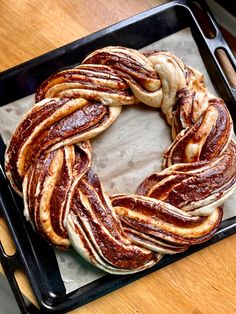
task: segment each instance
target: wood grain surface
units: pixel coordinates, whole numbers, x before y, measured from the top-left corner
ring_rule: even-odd
[[[127,313],[192,313],[196,314],[205,313],[236,313],[236,235],[235,235],[139,280],[108,295],[88,304],[72,313],[112,313],[116,314]],[[39,1],[35,0],[28,1],[10,0],[0,0],[0,71],[4,70],[82,37],[166,1],[146,0],[141,1],[129,0],[100,0],[96,1],[60,0]],[[10,244],[6,226],[0,220],[0,238],[7,252],[14,252],[14,247]],[[33,302],[35,300],[29,285],[22,274],[18,272],[17,280],[24,294]]]

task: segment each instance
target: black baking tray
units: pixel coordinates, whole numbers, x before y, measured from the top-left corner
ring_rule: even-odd
[[[230,86],[225,74],[221,68],[215,53],[218,48],[224,49],[234,69],[236,68],[233,55],[221,34],[207,6],[204,1],[182,1],[169,2],[149,10],[81,39],[8,70],[0,73],[0,106],[34,93],[41,82],[54,72],[78,63],[87,55],[94,50],[109,45],[120,45],[139,49],[189,26],[202,55],[204,63],[219,94],[225,101],[233,117],[234,125],[236,125],[236,90]],[[4,157],[5,145],[0,137],[0,212],[8,226],[16,246],[16,254],[8,257],[0,245],[0,260],[22,313],[37,312],[36,308],[27,307],[14,277],[15,270],[20,268],[26,273],[38,302],[41,313],[63,313],[87,303],[131,282],[212,244],[235,233],[236,229],[236,217],[223,221],[219,230],[210,240],[202,244],[191,247],[188,251],[181,254],[165,256],[156,266],[137,274],[121,276],[107,274],[103,277],[72,292],[67,294],[61,277],[53,249],[42,240],[32,229],[28,222],[23,218],[23,202],[10,187],[4,173]]]

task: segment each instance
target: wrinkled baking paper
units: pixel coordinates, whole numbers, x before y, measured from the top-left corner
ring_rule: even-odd
[[[129,194],[134,193],[136,188],[148,175],[161,170],[161,164],[163,151],[171,144],[170,129],[159,110],[142,105],[136,105],[138,106],[124,107],[121,114],[118,119],[109,129],[92,140],[93,155],[93,169],[99,176],[108,194],[123,193]],[[189,29],[185,29],[179,32],[152,44],[142,49],[144,51],[155,49],[165,49],[175,54],[179,57],[186,63],[196,68],[205,74],[206,83],[210,91],[214,94],[217,94],[209,78],[195,42]],[[63,251],[55,249],[55,252],[61,273],[67,292],[72,291],[104,275],[104,272],[94,267],[85,261],[74,251]],[[31,95],[0,108],[0,131],[5,142],[7,143],[16,125],[21,118],[23,113],[33,105],[33,95]],[[236,192],[225,204],[225,219],[236,215],[235,205],[236,201]]]

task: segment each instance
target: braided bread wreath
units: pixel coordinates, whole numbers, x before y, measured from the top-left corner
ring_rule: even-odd
[[[67,248],[73,245],[80,255],[96,266],[110,273],[121,274],[135,273],[155,265],[164,254],[172,254],[185,251],[189,246],[208,240],[218,228],[222,219],[222,203],[234,192],[236,185],[236,146],[232,138],[233,130],[231,117],[224,101],[210,94],[205,86],[203,75],[195,69],[184,64],[180,59],[166,51],[155,51],[144,53],[122,47],[107,47],[93,52],[77,67],[57,73],[46,80],[36,92],[36,103],[25,115],[14,132],[6,152],[5,161],[6,173],[13,187],[24,199],[24,213],[38,233],[48,242],[58,247]],[[123,105],[135,105],[140,102],[155,108],[161,108],[171,126],[173,142],[164,154],[163,171],[152,174],[142,182],[134,195],[121,194],[110,196],[105,193],[97,175],[91,170],[91,148],[89,139],[106,130],[118,117]]]

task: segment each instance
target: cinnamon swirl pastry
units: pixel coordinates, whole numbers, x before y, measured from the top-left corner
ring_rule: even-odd
[[[58,247],[65,248],[73,246],[86,260],[105,271],[116,274],[136,273],[154,265],[166,254],[173,254],[185,251],[190,246],[208,240],[219,227],[223,214],[222,204],[236,189],[236,145],[232,138],[233,130],[231,116],[223,100],[216,97],[209,93],[205,85],[203,76],[200,72],[185,64],[177,57],[166,51],[154,51],[143,53],[124,47],[107,47],[95,51],[85,58],[80,66],[51,75],[36,91],[36,103],[24,116],[14,132],[6,151],[5,160],[6,173],[14,190],[24,198],[24,214],[35,230],[48,242]],[[163,155],[163,170],[149,176],[138,187],[135,195],[108,195],[104,190],[99,178],[91,169],[92,157],[89,140],[105,130],[116,120],[120,113],[123,105],[135,105],[140,102],[161,109],[171,127],[173,142]]]

